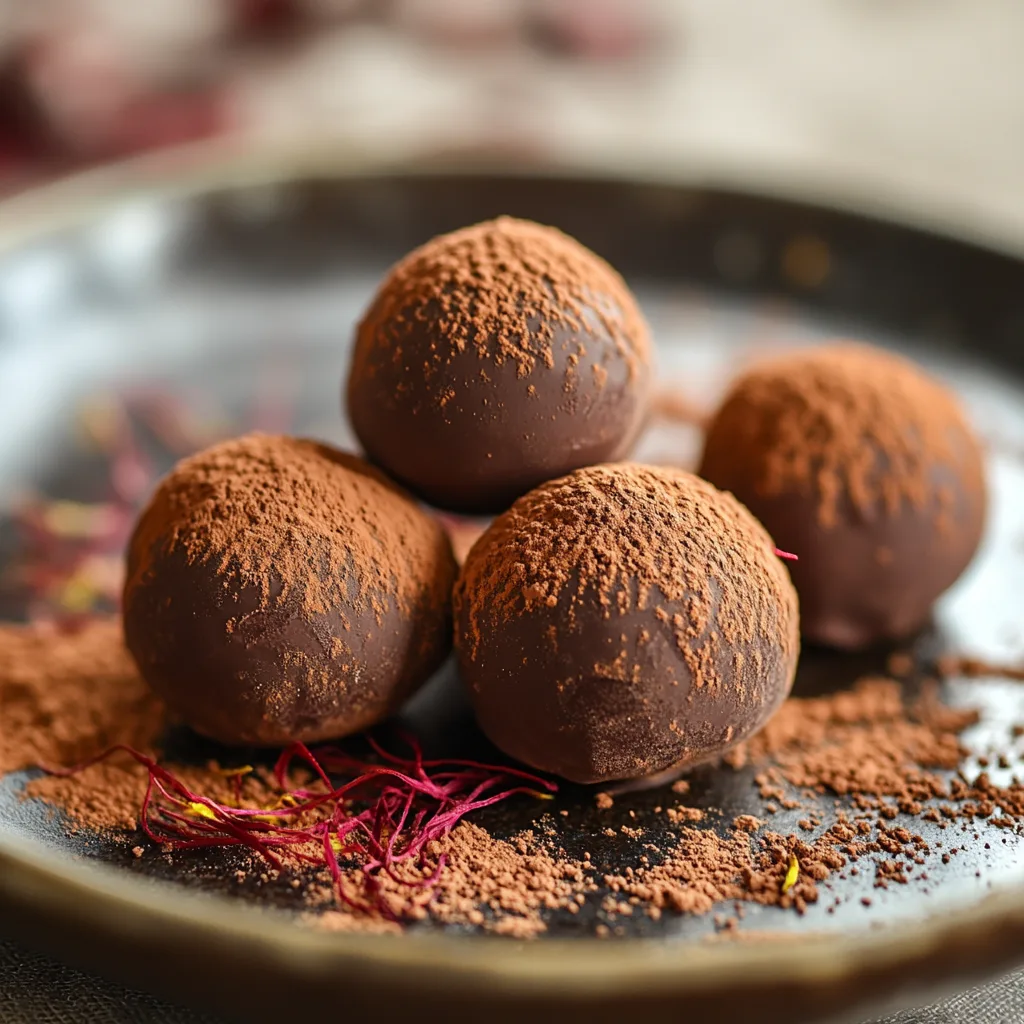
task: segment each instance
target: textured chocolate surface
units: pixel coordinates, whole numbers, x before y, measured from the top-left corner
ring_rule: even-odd
[[[796,596],[764,530],[737,502],[692,475],[676,470],[623,464],[588,468],[537,488],[496,521],[471,550],[456,588],[456,648],[481,727],[499,748],[533,766],[582,783],[637,777],[705,761],[757,731],[778,707],[792,686],[799,646]]]
[[[907,361],[866,346],[834,345],[780,357],[753,368],[735,383],[708,430],[700,474],[740,499],[763,523],[780,547],[797,554],[800,561],[787,563],[800,597],[802,630],[805,638],[849,650],[910,635],[926,624],[935,600],[960,577],[976,552],[985,524],[986,494],[980,447],[950,392]]]
[[[456,570],[449,544],[439,526],[375,471],[357,459],[311,443],[271,438],[248,438],[224,444],[183,462],[164,482],[140,519],[131,545],[124,603],[125,637],[145,679],[197,731],[227,743],[275,744],[345,735],[367,727],[393,711],[444,659],[450,644],[450,588]],[[263,458],[270,447],[269,460],[282,459],[288,472],[318,474],[318,485],[307,490],[284,488],[280,500],[293,499],[288,517],[261,500],[261,471],[242,479],[237,467]],[[202,511],[202,498],[218,488],[231,499],[221,506],[215,496]],[[258,464],[271,482],[275,465]],[[183,485],[185,478],[199,480],[199,488]],[[269,537],[282,537],[276,553]]]
[[[647,329],[631,294],[616,273],[594,254],[558,231],[527,222],[501,218],[432,240],[397,265],[386,278],[360,326],[347,385],[347,406],[352,425],[369,458],[433,505],[460,511],[498,512],[535,485],[581,466],[627,457],[646,417],[650,374]]]

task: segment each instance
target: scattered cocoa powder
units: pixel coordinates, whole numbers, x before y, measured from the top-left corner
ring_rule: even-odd
[[[819,898],[818,884],[861,858],[873,858],[876,888],[907,883],[934,852],[923,837],[906,828],[887,824],[897,810],[929,821],[986,818],[996,827],[1012,827],[1024,818],[1024,786],[1015,780],[1000,788],[984,772],[971,781],[947,774],[958,767],[965,752],[958,733],[978,719],[976,711],[952,709],[939,704],[933,688],[927,688],[911,706],[905,709],[898,684],[886,679],[865,679],[851,691],[820,698],[790,699],[762,732],[725,758],[735,767],[758,766],[756,782],[763,798],[784,795],[788,785],[817,794],[830,793],[847,797],[855,809],[875,809],[877,821],[851,820],[845,811],[812,842],[768,832],[755,841],[749,833],[755,819],[740,815],[726,835],[707,829],[682,828],[660,863],[604,877],[613,892],[639,898],[655,908],[702,914],[726,899],[804,909]],[[792,858],[796,858],[798,873],[795,885],[783,891]],[[925,801],[945,801],[939,808],[923,806]],[[799,824],[811,831],[818,826],[806,819]],[[947,864],[952,851],[940,855]]]
[[[605,876],[604,881],[613,893],[636,897],[650,906],[679,913],[704,914],[723,901],[742,901],[802,909],[818,898],[817,883],[845,863],[845,859],[825,844],[812,846],[795,838],[768,833],[760,841],[754,840],[745,829],[733,829],[724,836],[709,829],[684,828],[662,863],[652,867]],[[783,892],[791,854],[798,857],[802,873],[794,886]]]
[[[635,867],[602,873],[588,855],[574,860],[552,845],[558,836],[544,827],[502,840],[468,820],[430,847],[425,865],[399,864],[397,878],[420,879],[446,858],[437,886],[413,895],[395,879],[378,879],[396,914],[525,938],[544,932],[551,911],[573,913],[593,898],[613,920],[638,910],[655,918],[668,911],[703,915],[724,902],[775,905],[800,912],[820,898],[820,885],[835,873],[868,874],[877,889],[926,879],[929,858],[950,862],[960,847],[943,848],[890,819],[897,811],[939,824],[985,819],[993,826],[1012,829],[1024,820],[1024,785],[1015,780],[1000,787],[984,772],[971,779],[957,773],[965,753],[958,734],[977,719],[975,711],[946,708],[928,686],[907,706],[894,681],[874,677],[832,696],[789,700],[765,730],[728,756],[731,766],[752,766],[760,795],[798,805],[801,793],[844,797],[849,807],[822,824],[819,811],[798,823],[808,839],[769,831],[752,815],[739,815],[726,830],[694,826],[712,814],[697,808],[665,808],[674,837],[646,843]],[[71,764],[116,743],[126,743],[156,755],[167,714],[136,676],[114,621],[97,621],[70,635],[45,626],[0,627],[0,773],[39,763]],[[136,764],[114,760],[70,778],[43,777],[29,784],[28,793],[63,808],[76,828],[123,830],[135,820],[146,777]],[[377,916],[353,914],[336,906],[329,878],[321,876],[302,882],[311,914],[321,928],[394,933],[400,926]],[[201,767],[169,766],[197,790],[228,801],[230,784],[217,764]],[[270,800],[273,786],[264,773],[246,777],[247,799]],[[277,875],[256,859],[238,878],[268,885]],[[131,831],[121,831],[127,851],[139,859],[150,849]],[[354,893],[366,881],[358,863],[345,867],[345,882]],[[740,915],[722,919],[721,928],[732,932]],[[644,828],[623,828],[638,841]]]
[[[734,819],[732,824],[734,829],[754,833],[761,827],[762,823],[758,818],[752,815],[746,814],[738,816]]]
[[[750,762],[771,764],[756,778],[763,798],[782,800],[781,783],[849,796],[861,807],[877,807],[884,795],[907,803],[942,796],[948,790],[941,777],[928,769],[955,769],[965,753],[957,734],[978,719],[977,711],[952,709],[941,705],[929,687],[910,709],[905,709],[899,684],[889,679],[872,678],[859,681],[852,690],[826,697],[789,701],[758,735],[725,756],[734,768]]]
[[[530,934],[545,930],[540,911],[579,906],[577,897],[597,888],[584,863],[551,854],[529,831],[510,842],[494,839],[485,830],[465,821],[431,851],[435,856],[444,853],[451,867],[431,905],[431,915],[442,921],[457,922],[468,920],[474,910],[488,909],[499,918],[494,928],[506,934],[524,934],[512,924],[501,925],[501,919],[519,918]]]
[[[81,762],[120,743],[150,750],[167,723],[165,709],[140,678],[123,644],[119,622],[99,619],[68,635],[48,625],[0,627],[0,775],[33,765],[70,766]],[[127,755],[90,768],[76,778],[42,777],[31,784],[30,793],[64,808],[76,823],[88,828],[134,827],[147,773]]]
[[[954,677],[979,678],[1000,678],[1017,681],[1024,681],[1024,665],[1009,665],[993,663],[973,657],[954,655],[944,655],[938,659],[936,666],[939,675],[944,678]]]
[[[32,766],[69,767],[84,762],[116,745],[126,745],[152,757],[159,757],[159,742],[173,717],[141,679],[123,643],[120,623],[113,619],[95,619],[73,633],[61,632],[50,625],[0,626],[0,775]],[[47,774],[29,782],[25,793],[62,808],[73,827],[97,830],[134,829],[148,774],[138,762],[126,754],[116,754],[70,778]],[[176,773],[185,783],[215,799],[228,802],[234,799],[234,783],[214,761],[203,768],[175,766]],[[254,771],[243,780],[242,797],[255,802],[269,802],[276,789],[267,771]]]
[[[110,618],[88,622],[76,633],[63,633],[50,625],[0,626],[0,775],[38,763],[60,766],[76,764],[113,745],[121,743],[150,747],[165,726],[164,707],[142,682],[122,641],[120,623]]]
[[[430,845],[427,864],[421,868],[403,861],[395,870],[395,878],[381,877],[385,898],[395,914],[414,921],[429,918],[444,924],[472,925],[493,933],[518,938],[531,938],[546,930],[544,911],[563,910],[576,914],[588,894],[598,889],[588,863],[552,854],[531,830],[507,840],[498,839],[472,823],[462,822],[446,837]],[[334,930],[356,930],[360,920],[346,911],[332,909],[322,914],[308,916],[312,923]],[[430,875],[442,855],[445,859],[445,869],[433,889],[422,889],[410,899],[408,888],[395,880],[417,881]],[[357,866],[344,875],[345,886],[356,894],[365,883],[365,875]],[[315,893],[314,900],[331,906],[334,890],[326,879]]]
[[[666,817],[674,824],[685,822],[697,822],[704,819],[705,813],[702,809],[693,807],[670,807],[665,810]]]

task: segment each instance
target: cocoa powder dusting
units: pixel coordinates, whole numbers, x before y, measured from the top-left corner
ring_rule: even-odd
[[[762,796],[779,798],[778,785],[782,780],[794,786],[852,796],[860,806],[877,806],[880,797],[891,797],[904,802],[946,796],[947,788],[935,770],[954,770],[966,753],[958,738],[960,732],[978,719],[977,711],[952,709],[941,705],[929,689],[906,710],[898,682],[873,677],[858,682],[852,690],[825,697],[788,702],[758,735],[725,756],[727,762],[738,768],[747,762],[772,765],[757,777]]]
[[[57,768],[78,765],[117,745],[129,746],[149,756],[159,757],[159,743],[172,718],[164,705],[142,681],[124,644],[119,620],[103,618],[89,621],[79,631],[64,633],[47,624],[0,626],[0,776],[17,770],[39,766]],[[43,800],[65,811],[71,827],[103,831],[135,828],[147,777],[146,769],[128,755],[116,754],[70,778],[47,774],[30,781],[25,795]],[[235,799],[235,785],[214,761],[204,767],[174,766],[181,779],[214,799],[228,801]],[[276,790],[267,771],[255,771],[242,781],[242,797],[255,802],[267,801]]]
[[[698,688],[721,686],[722,652],[781,644],[786,657],[798,649],[796,604],[789,578],[767,534],[732,497],[684,471],[635,465],[620,465],[585,469],[531,492],[495,521],[473,551],[456,588],[456,607],[468,603],[470,657],[480,642],[483,616],[506,621],[536,606],[565,606],[565,618],[570,623],[588,591],[596,591],[607,617],[650,608],[672,625],[678,646]],[[685,617],[662,608],[663,603],[683,604],[688,611]],[[618,666],[619,676],[629,679],[630,666]]]
[[[852,803],[851,813],[871,811],[874,819],[851,819],[847,811],[836,811],[836,820],[810,841],[769,831],[752,836],[761,823],[747,815],[738,817],[724,836],[709,829],[682,828],[660,864],[604,879],[614,892],[638,898],[656,909],[703,914],[722,901],[747,901],[802,910],[819,899],[819,883],[863,858],[872,860],[875,888],[907,883],[914,867],[937,853],[918,833],[888,824],[897,811],[929,821],[986,818],[997,827],[1013,827],[1024,814],[1024,785],[1015,780],[1000,788],[984,772],[971,782],[951,774],[966,755],[958,734],[979,719],[976,710],[943,707],[930,689],[905,708],[897,682],[884,679],[864,679],[850,691],[819,698],[790,698],[762,732],[724,757],[733,768],[754,766],[760,796],[797,807],[800,800],[786,798],[787,792],[844,796]],[[784,884],[795,856],[798,880],[786,890]],[[800,828],[813,832],[819,825],[803,820]],[[683,820],[678,809],[669,820]]]
[[[410,901],[405,890],[393,879],[383,879],[384,892],[393,899],[393,910],[414,921],[429,917],[443,924],[468,924],[482,927],[487,931],[516,938],[531,938],[546,930],[543,912],[562,909],[574,914],[597,887],[589,864],[555,854],[529,829],[509,840],[499,839],[470,822],[462,822],[445,838],[430,845],[428,865],[420,869],[408,864],[399,865],[395,873],[399,878],[417,880],[429,876],[442,856],[446,866],[435,888],[422,891]],[[329,912],[324,926],[332,929],[343,912]],[[355,888],[361,884],[362,873],[354,869],[347,878]]]
[[[592,901],[600,919],[612,925],[622,915],[717,912],[722,932],[735,931],[745,902],[802,910],[822,898],[822,885],[837,873],[865,876],[876,889],[927,879],[927,865],[939,858],[948,864],[959,853],[955,844],[929,843],[908,826],[891,820],[899,813],[935,823],[940,829],[984,819],[999,828],[1016,828],[1024,819],[1024,785],[1015,780],[1000,787],[984,772],[971,779],[962,770],[965,751],[959,734],[977,719],[975,711],[945,707],[927,685],[909,704],[893,680],[869,677],[847,691],[816,698],[791,698],[763,731],[729,754],[721,770],[750,767],[761,799],[796,808],[811,795],[844,799],[830,818],[819,810],[799,821],[804,837],[778,833],[750,814],[711,827],[718,812],[680,805],[663,809],[670,828],[653,842],[638,816],[637,827],[605,831],[637,845],[636,865],[612,872],[588,853],[578,860],[558,849],[557,831],[547,824],[501,839],[469,820],[429,846],[424,863],[400,862],[393,878],[378,877],[386,906],[402,921],[431,920],[524,939],[542,933],[551,912],[577,914]],[[41,763],[70,765],[122,742],[157,757],[167,714],[136,676],[115,621],[97,621],[70,635],[42,626],[0,626],[0,773]],[[44,777],[30,782],[26,794],[53,803],[70,817],[69,827],[110,833],[122,839],[127,851],[144,860],[154,848],[132,828],[147,777],[137,763],[114,759],[70,778]],[[310,920],[320,928],[397,933],[401,924],[378,915],[352,913],[336,904],[330,878],[322,871],[291,885],[302,886]],[[200,766],[167,765],[197,791],[230,803],[234,784],[217,763]],[[267,771],[256,770],[242,781],[245,802],[272,807],[277,790]],[[279,875],[256,858],[238,873],[239,882],[269,883]],[[346,888],[356,894],[367,879],[358,862],[342,864]],[[436,887],[413,890],[403,883],[427,878],[444,861]],[[684,780],[664,789],[670,803],[689,796],[690,789]],[[300,871],[296,863],[285,858],[285,870]],[[732,903],[735,918],[719,913]],[[187,854],[175,855],[187,871]]]
[[[936,665],[939,675],[945,678],[959,676],[967,678],[999,678],[1016,681],[1024,681],[1024,665],[1010,665],[991,662],[974,657],[949,654],[940,657]]]
[[[955,396],[908,361],[892,353],[853,343],[823,346],[769,360],[753,367],[738,380],[716,417],[717,442],[723,451],[743,451],[753,445],[765,455],[755,487],[766,496],[813,491],[818,497],[818,518],[823,526],[838,523],[848,502],[863,518],[895,514],[904,503],[942,513],[949,500],[939,480],[938,467],[957,468],[969,460],[974,443]]]
[[[120,622],[98,619],[72,634],[60,633],[52,625],[0,626],[0,775],[35,765],[58,767],[78,764],[119,743],[149,749],[165,727],[165,709],[140,678],[122,640]],[[137,763],[126,757],[94,766],[75,779],[43,777],[30,784],[30,793],[63,808],[76,823],[88,828],[134,827],[146,775]]]
[[[539,368],[554,368],[555,328],[582,335],[599,325],[611,340],[632,376],[649,358],[648,330],[635,301],[619,275],[608,264],[558,230],[507,216],[435,238],[404,258],[390,271],[387,288],[382,290],[359,329],[360,347],[368,338],[372,347],[385,347],[393,359],[403,359],[403,345],[427,318],[453,350],[475,349],[481,360],[481,373],[489,363],[500,365],[512,360],[521,378]],[[439,349],[419,369],[428,379],[446,363],[450,354]],[[571,385],[576,363],[570,358],[566,368],[567,385]]]
[[[130,548],[127,591],[135,577],[145,575],[156,552],[182,552],[188,563],[214,562],[218,576],[260,589],[264,608],[297,593],[306,612],[325,615],[340,607],[372,608],[381,621],[390,596],[401,612],[411,612],[420,602],[442,607],[447,601],[443,574],[395,573],[395,560],[401,552],[437,550],[447,544],[439,524],[424,515],[383,474],[354,457],[313,441],[255,433],[221,443],[180,462],[162,483],[141,517]]]

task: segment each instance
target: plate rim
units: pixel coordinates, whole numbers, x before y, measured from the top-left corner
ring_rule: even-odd
[[[864,217],[1024,260],[1024,231],[939,198],[903,188],[896,173],[883,180],[858,181],[813,169],[779,168],[731,160],[728,156],[693,155],[672,168],[659,167],[647,173],[619,162],[589,162],[560,153],[557,157],[519,159],[474,149],[467,152],[425,152],[385,157],[368,147],[348,141],[292,142],[281,144],[229,136],[173,146],[74,173],[0,198],[0,256],[17,246],[76,225],[127,200],[182,198],[222,188],[270,186],[298,179],[310,180],[374,176],[383,178],[444,176],[470,179],[485,176],[559,179],[686,189],[728,190],[741,194]]]

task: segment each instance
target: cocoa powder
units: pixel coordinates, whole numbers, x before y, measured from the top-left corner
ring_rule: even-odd
[[[1024,681],[1024,665],[1010,665],[991,662],[971,656],[949,654],[940,657],[936,665],[939,675],[945,678],[958,676],[968,678],[1000,678],[1016,681]]]
[[[107,747],[120,743],[151,743],[163,725],[163,707],[139,678],[122,640],[120,624],[112,618],[89,622],[78,632],[67,634],[48,624],[0,627],[0,775],[38,762],[61,766],[82,761]]]
[[[952,709],[941,705],[930,687],[909,709],[905,708],[899,685],[890,679],[870,678],[859,681],[852,690],[824,697],[788,702],[758,735],[725,756],[727,763],[738,768],[749,762],[770,765],[757,777],[763,798],[780,797],[779,783],[851,796],[862,805],[876,805],[879,798],[890,797],[906,803],[946,795],[946,786],[934,769],[954,770],[966,753],[959,740],[959,733],[978,719],[977,711]]]
[[[393,912],[413,921],[431,918],[440,923],[478,926],[493,933],[518,938],[531,938],[545,931],[544,911],[563,910],[577,914],[587,895],[597,889],[591,864],[555,854],[529,829],[508,840],[498,839],[471,822],[461,822],[447,837],[430,845],[428,865],[421,868],[407,862],[396,868],[395,878],[416,882],[431,874],[440,857],[445,857],[445,869],[433,889],[422,889],[410,901],[408,889],[391,877],[381,880]],[[366,877],[358,868],[346,874],[345,881],[357,893]],[[328,928],[338,927],[338,918],[351,916],[339,911],[329,911],[324,925]],[[321,897],[326,903],[332,899],[329,887],[322,888]]]
[[[717,449],[742,451],[753,445],[764,454],[755,488],[765,496],[808,492],[816,495],[818,519],[823,526],[833,526],[842,519],[846,502],[865,518],[896,514],[903,503],[941,515],[951,501],[936,467],[958,469],[972,460],[974,442],[955,396],[908,361],[892,353],[864,345],[849,343],[823,346],[766,361],[751,368],[735,384],[715,419],[714,434]]]
[[[419,319],[428,317],[453,350],[475,349],[481,359],[481,369],[511,361],[522,378],[539,367],[554,368],[554,331],[561,327],[578,334],[589,331],[588,319],[596,317],[633,375],[648,362],[650,345],[647,328],[636,302],[620,276],[605,262],[558,230],[506,216],[433,239],[398,262],[359,328],[357,357],[368,358],[374,347],[386,347],[389,358],[402,359],[406,339],[417,332]],[[446,362],[449,353],[438,350],[420,368],[427,380]],[[575,360],[566,366],[567,384],[575,372]],[[443,405],[447,398],[442,394],[435,399]]]
[[[380,622],[388,611],[389,597],[401,612],[410,613],[419,605],[446,606],[451,579],[440,572],[398,572],[396,559],[408,558],[432,567],[448,558],[445,536],[436,521],[422,514],[382,473],[353,456],[312,441],[255,433],[226,441],[181,461],[162,483],[140,518],[129,552],[126,592],[150,570],[154,557],[181,552],[188,564],[212,562],[219,577],[259,589],[264,608],[297,594],[306,613],[328,614],[340,607],[373,609]]]
[[[731,932],[747,902],[802,910],[821,898],[821,884],[836,873],[866,874],[879,889],[926,877],[928,862],[956,857],[956,846],[938,847],[892,819],[898,812],[935,823],[940,829],[985,818],[994,827],[1014,827],[1024,820],[1024,785],[1014,780],[1000,787],[984,772],[973,778],[958,773],[966,753],[958,735],[978,717],[974,711],[944,707],[930,686],[907,705],[894,681],[871,677],[850,690],[817,698],[791,698],[763,731],[731,754],[721,770],[751,766],[768,815],[775,801],[791,807],[818,796],[817,810],[798,823],[808,838],[778,833],[751,815],[741,815],[728,827],[706,827],[717,812],[681,805],[664,808],[670,832],[652,844],[645,827],[622,829],[643,851],[635,866],[615,873],[599,869],[588,854],[572,859],[557,848],[557,831],[546,824],[503,840],[468,820],[429,847],[424,864],[400,863],[394,880],[380,879],[390,909],[405,920],[425,919],[526,938],[543,932],[550,912],[574,913],[595,899],[607,921],[640,912],[655,918],[666,912],[704,914],[732,902],[734,917],[722,916],[718,926]],[[144,688],[124,650],[116,621],[97,621],[70,635],[42,626],[0,626],[0,772],[41,764],[72,764],[117,743],[127,743],[155,756],[168,719],[162,705]],[[70,778],[42,777],[30,783],[27,792],[64,810],[71,827],[110,832],[143,857],[151,847],[131,831],[145,784],[145,773],[135,762],[113,759]],[[300,882],[320,927],[389,933],[400,927],[385,918],[338,909],[328,877],[323,872]],[[234,784],[216,763],[200,767],[168,765],[196,790],[230,803]],[[273,780],[258,770],[245,777],[243,799],[268,807],[276,796]],[[445,858],[437,886],[410,894],[399,880],[423,880]],[[822,822],[821,794],[844,798],[849,803]],[[345,884],[355,893],[367,877],[358,864],[345,865]],[[273,873],[256,858],[238,877],[266,880]],[[674,803],[688,796],[691,788],[682,780],[664,791]]]
[[[109,617],[87,621],[79,631],[64,632],[49,624],[0,626],[0,776],[17,770],[39,766],[57,768],[78,766],[117,745],[129,746],[151,757],[158,757],[160,740],[174,718],[141,679],[123,642],[120,622]],[[135,829],[148,772],[128,754],[115,754],[73,776],[44,775],[29,782],[25,795],[41,799],[64,810],[72,827],[96,830]],[[177,774],[190,785],[217,800],[234,800],[234,784],[214,761],[203,768],[175,766]],[[254,802],[266,801],[273,789],[268,773],[257,771],[243,779],[243,797]]]
[[[770,538],[734,499],[687,472],[636,465],[618,465],[583,470],[531,492],[495,521],[468,558],[456,588],[456,608],[467,607],[469,657],[481,643],[480,621],[486,617],[506,622],[536,606],[565,606],[565,621],[574,622],[577,602],[586,607],[586,592],[593,589],[609,615],[648,609],[672,622],[677,644],[698,688],[720,686],[721,650],[757,652],[779,643],[786,658],[794,655],[799,646],[795,597],[788,575],[773,551]],[[685,604],[688,616],[673,616],[661,610],[663,604]]]

